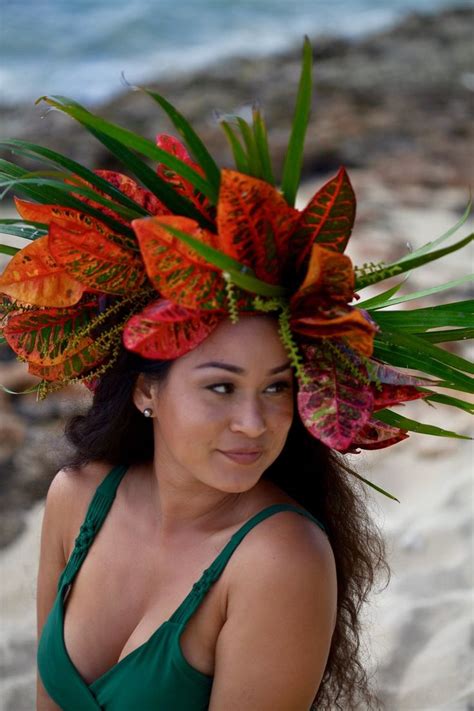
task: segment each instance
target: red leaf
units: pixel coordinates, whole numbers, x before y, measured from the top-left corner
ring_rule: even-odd
[[[101,223],[91,219],[90,224],[80,222],[76,224],[69,222],[66,227],[52,222],[50,226],[48,244],[54,258],[69,274],[91,290],[107,294],[126,294],[141,287],[146,277],[140,256],[116,242],[115,235]]]
[[[82,296],[85,286],[68,273],[64,266],[57,263],[50,251],[47,235],[35,240],[13,256],[0,278],[0,293],[4,293],[16,300],[32,305],[48,307],[66,307],[76,304]]]
[[[334,251],[343,252],[346,246],[351,233],[355,217],[356,199],[348,175],[342,166],[337,175],[326,183],[313,197],[305,209],[301,214],[298,226],[291,240],[290,248],[298,269],[303,268],[306,261],[309,257],[312,245],[316,242]]]
[[[209,202],[207,198],[194,188],[194,186],[174,171],[163,164],[160,164],[157,169],[157,173],[160,177],[171,185],[177,193],[188,199],[208,220],[214,221],[214,208]],[[191,167],[202,176],[206,176],[204,172],[198,164],[192,160],[184,145],[178,140],[172,136],[165,134],[159,134],[156,138],[156,143],[159,148],[176,157]]]
[[[94,170],[95,174],[107,181],[125,195],[134,201],[152,215],[166,215],[171,214],[170,210],[150,191],[143,188],[137,184],[134,180],[127,176],[118,172],[105,170]],[[95,208],[118,221],[128,225],[130,221],[118,214],[113,210],[82,195],[76,195],[77,198],[86,204]],[[86,186],[94,190],[97,194],[113,201],[112,197],[81,178],[75,176],[73,180],[67,181],[71,184],[76,184],[79,186]]]
[[[372,417],[360,430],[354,440],[349,451],[353,451],[358,448],[369,450],[373,450],[388,447],[401,441],[408,438],[407,431],[392,426],[382,422]]]
[[[354,368],[360,372],[361,378],[357,378],[352,372],[342,367],[340,362],[336,360],[332,352],[325,348],[323,343],[318,345],[303,346],[305,372],[311,377],[311,383],[300,387],[297,398],[299,414],[305,426],[313,436],[332,448],[338,450],[346,450],[351,444],[359,431],[369,419],[372,411],[373,397],[369,386],[361,382],[367,375],[364,367],[357,358],[353,356]]]
[[[137,236],[148,276],[158,292],[178,305],[196,310],[226,311],[226,298],[225,283],[220,270],[199,256],[196,252],[166,230],[167,225],[184,232],[207,245],[217,249],[217,236],[199,226],[197,222],[188,218],[176,216],[166,216],[162,218],[146,218],[132,221],[132,226]]]
[[[258,278],[272,284],[280,283],[281,270],[286,260],[288,249],[288,241],[298,218],[299,213],[288,205],[280,193],[265,181],[230,170],[222,170],[219,197],[217,219],[220,249],[240,262],[253,269]]]
[[[216,314],[206,314],[190,311],[166,300],[159,299],[146,307],[142,312],[133,316],[127,323],[124,330],[123,341],[126,348],[131,351],[138,353],[145,358],[165,360],[179,357],[190,351],[205,339],[214,329],[223,318]]]
[[[423,398],[428,396],[431,392],[424,392],[413,386],[409,385],[396,385],[382,384],[377,388],[374,384],[372,387],[374,398],[374,410],[376,410],[395,405],[407,401]]]
[[[5,337],[10,346],[20,357],[38,365],[44,366],[55,365],[63,361],[66,353],[71,352],[71,337],[81,329],[86,326],[97,312],[95,301],[66,309],[47,308],[38,310],[30,310],[16,313],[9,318],[4,330]]]

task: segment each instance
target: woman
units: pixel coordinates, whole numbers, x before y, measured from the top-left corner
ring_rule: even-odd
[[[383,308],[428,292],[393,298],[402,283],[360,303],[359,290],[427,263],[469,243],[469,237],[446,249],[434,249],[447,235],[388,265],[368,263],[356,269],[344,253],[355,218],[355,195],[344,167],[316,193],[302,212],[294,207],[311,100],[311,49],[306,41],[295,116],[280,187],[275,186],[263,117],[255,110],[252,122],[223,123],[238,169],[221,171],[189,124],[162,96],[149,92],[170,117],[196,159],[174,138],[160,135],[156,145],[98,117],[62,97],[47,102],[79,120],[138,178],[108,171],[95,172],[48,149],[13,140],[13,149],[57,165],[64,173],[46,181],[4,161],[1,168],[24,199],[15,201],[24,223],[4,228],[32,241],[16,252],[0,278],[3,337],[39,380],[38,396],[77,381],[95,391],[91,412],[69,424],[68,435],[77,452],[54,480],[46,506],[38,594],[40,684],[38,710],[120,710],[305,711],[314,701],[318,709],[370,707],[373,702],[359,655],[359,611],[383,562],[383,545],[371,525],[358,483],[338,454],[391,446],[406,438],[408,429],[451,437],[451,433],[403,418],[389,407],[417,398],[466,409],[466,402],[428,389],[433,382],[463,392],[472,388],[469,362],[436,346],[437,341],[468,337],[471,329],[443,330],[443,326],[461,326],[466,304],[444,304],[442,309],[383,312]],[[140,154],[160,161],[156,172],[141,160]],[[416,369],[440,380],[417,377],[402,368]]]
[[[316,697],[318,708],[333,707],[340,693],[347,702],[366,689],[355,654],[359,628],[354,614],[368,590],[381,549],[379,538],[370,531],[366,514],[361,517],[359,497],[325,451],[294,419],[293,374],[274,319],[267,316],[248,316],[235,324],[225,321],[193,351],[172,362],[138,362],[124,352],[120,364],[103,379],[89,414],[70,423],[69,436],[77,448],[76,466],[59,472],[50,489],[45,512],[38,586],[38,619],[40,635],[57,593],[57,582],[69,558],[74,563],[59,594],[67,594],[64,616],[52,614],[39,646],[40,670],[58,708],[39,683],[38,711],[62,708],[259,710],[307,711]],[[104,522],[75,562],[74,540],[95,491],[116,461],[130,464]],[[214,571],[200,590],[188,594],[205,569]],[[310,509],[327,525],[329,537],[309,514]],[[224,548],[239,531],[235,546]],[[63,621],[65,651],[60,640]],[[255,522],[246,534],[245,522]],[[325,682],[317,694],[326,668]]]

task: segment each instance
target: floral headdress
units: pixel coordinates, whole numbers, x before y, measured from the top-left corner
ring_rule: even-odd
[[[344,167],[314,195],[302,212],[294,207],[311,104],[311,47],[306,39],[294,119],[280,187],[275,184],[264,122],[260,110],[254,109],[251,124],[236,116],[220,121],[234,154],[236,170],[219,169],[201,140],[182,115],[159,94],[144,90],[168,115],[185,143],[161,134],[155,143],[103,119],[63,96],[41,99],[82,123],[136,178],[113,171],[93,171],[50,149],[19,140],[4,140],[0,145],[56,168],[52,173],[31,173],[8,161],[0,161],[0,184],[17,191],[16,205],[22,220],[1,220],[0,230],[29,240],[21,250],[3,245],[0,250],[13,256],[0,278],[2,337],[40,381],[35,388],[40,398],[56,388],[81,380],[92,389],[102,374],[114,363],[122,342],[125,348],[151,360],[177,358],[201,343],[225,317],[237,322],[241,313],[274,312],[298,381],[298,411],[309,433],[340,453],[387,447],[407,437],[407,430],[453,436],[461,436],[410,420],[389,409],[396,404],[419,398],[473,411],[469,402],[432,391],[433,385],[473,393],[472,365],[459,356],[438,347],[437,343],[471,337],[474,329],[466,323],[473,304],[466,301],[407,311],[384,309],[444,287],[396,298],[402,282],[363,302],[352,303],[362,289],[426,264],[468,244],[472,235],[448,247],[437,248],[455,230],[390,264],[378,263],[355,267],[344,253],[354,223],[356,200]],[[156,171],[142,160],[142,156],[159,163]],[[465,221],[469,208],[455,229]],[[418,377],[405,369],[420,371]]]

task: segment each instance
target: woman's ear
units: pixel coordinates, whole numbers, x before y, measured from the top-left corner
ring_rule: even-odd
[[[151,408],[153,405],[153,395],[155,391],[155,384],[151,378],[147,378],[145,374],[140,373],[136,381],[133,392],[133,402],[140,412],[143,412],[147,408]]]

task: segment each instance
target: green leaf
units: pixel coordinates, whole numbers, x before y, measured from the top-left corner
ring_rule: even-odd
[[[216,195],[218,194],[220,182],[220,170],[204,144],[190,124],[176,108],[161,95],[145,88],[139,87],[163,108],[176,128],[199,165],[203,170]]]
[[[21,181],[16,183],[16,191],[20,195],[31,199],[41,204],[53,204],[71,208],[87,214],[97,219],[106,224],[115,232],[135,239],[134,233],[131,229],[95,208],[74,197],[66,191],[53,187],[43,182],[43,184],[38,184],[40,180],[36,181],[24,177],[28,173],[17,166],[0,159],[0,181],[6,178]]]
[[[461,278],[427,289],[411,293],[407,295],[392,299],[387,300],[383,303],[375,306],[372,305],[371,309],[378,309],[417,299],[446,290],[457,287],[467,282],[474,280],[474,274],[469,274]],[[359,308],[362,304],[358,304]]]
[[[15,221],[11,219],[11,224],[8,224],[7,221],[0,220],[0,234],[10,235],[29,240],[34,240],[48,233],[48,227],[42,223],[22,221],[20,219]]]
[[[474,315],[474,300],[465,300],[436,306],[417,309],[383,311],[377,310],[368,312],[378,325],[387,330],[401,330],[414,333],[430,329],[451,326],[463,327]]]
[[[413,252],[407,254],[400,258],[396,263],[401,263],[416,256],[422,255],[432,250],[436,246],[447,239],[459,229],[467,220],[471,211],[472,205],[472,200],[470,199],[462,216],[454,226],[453,226],[446,232],[436,239],[427,243]]]
[[[443,394],[438,393],[434,393],[425,398],[424,397],[424,402],[434,402],[455,407],[464,410],[470,414],[474,414],[474,403],[456,398]],[[427,390],[424,388],[418,388],[424,391]]]
[[[243,148],[239,140],[233,131],[230,125],[227,121],[221,120],[220,124],[229,142],[233,155],[235,164],[238,171],[247,174],[249,173],[249,166],[247,157]]]
[[[195,238],[182,231],[167,225],[163,224],[162,227],[193,249],[207,261],[230,275],[232,280],[236,285],[245,290],[262,296],[279,297],[286,295],[286,291],[283,287],[271,285],[256,278],[253,274],[252,270],[225,254],[201,242]]]
[[[400,283],[375,296],[365,300],[366,301],[358,301],[353,304],[358,308],[371,309],[380,308],[386,305],[391,297],[399,291],[399,290],[408,279],[408,274]]]
[[[474,328],[459,328],[455,329],[448,329],[425,333],[415,333],[415,335],[424,339],[432,343],[438,343],[456,341],[462,341],[474,338]]]
[[[258,109],[254,108],[253,111],[253,127],[254,139],[257,151],[259,155],[259,160],[262,170],[262,177],[265,181],[274,186],[275,182],[272,169],[266,126],[261,113]]]
[[[460,357],[450,353],[412,335],[384,332],[377,334],[374,340],[374,358],[393,365],[418,370],[423,373],[433,375],[443,380],[443,386],[458,390],[469,392],[474,392],[474,379],[458,369],[472,370],[472,364]]]
[[[208,229],[214,229],[214,225],[208,221],[204,217],[192,204],[189,200],[179,194],[142,160],[122,144],[97,130],[89,129],[89,132],[93,135],[148,189],[175,214],[185,216],[195,220],[202,226]]]
[[[92,189],[84,186],[74,185],[51,179],[38,177],[21,178],[6,180],[0,178],[0,187],[7,185],[11,187],[21,184],[31,184],[40,187],[45,186],[49,186],[55,189],[73,196],[76,194],[86,197],[114,211],[125,219],[131,220],[143,217],[143,212],[134,210],[116,203],[97,193]],[[80,203],[86,207],[84,203]],[[100,214],[104,217],[103,213]]]
[[[20,251],[20,249],[7,245],[0,244],[0,253],[2,253],[11,256],[15,255],[16,253]]]
[[[410,431],[437,436],[455,438],[469,440],[473,438],[463,435],[431,425],[422,423],[411,419],[406,418],[388,409],[376,411],[377,418],[386,423],[393,426]]]
[[[346,469],[348,472],[378,492],[391,499],[400,503],[400,501],[396,497],[380,487],[369,480],[363,477],[359,474],[352,470]]]
[[[33,386],[23,391],[14,391],[8,388],[2,384],[0,384],[0,389],[4,392],[11,395],[18,395],[29,394],[37,391],[39,387],[39,384]]]
[[[403,262],[395,262],[385,266],[371,273],[361,276],[356,279],[355,290],[357,291],[368,286],[379,282],[423,265],[424,264],[440,259],[446,255],[467,246],[474,238],[474,233],[473,233],[451,246],[419,256],[411,256]]]
[[[246,148],[249,170],[249,174],[260,179],[262,176],[262,170],[253,132],[248,123],[242,117],[236,117],[237,122]]]
[[[135,151],[155,161],[162,163],[190,182],[196,189],[207,197],[214,205],[217,201],[217,192],[214,186],[187,164],[169,153],[159,148],[151,141],[129,130],[98,117],[66,97],[57,96],[49,97],[44,96],[37,100],[45,102],[61,111],[65,112],[87,128],[96,130],[116,140]]]
[[[312,95],[312,50],[308,37],[305,37],[303,52],[303,59],[292,129],[284,164],[282,183],[282,192],[287,202],[290,206],[294,205],[300,180],[303,157],[304,140],[310,116]]]
[[[10,148],[13,153],[49,163],[58,165],[70,172],[71,175],[75,175],[85,180],[97,189],[107,194],[116,201],[131,209],[141,213],[143,215],[149,215],[147,211],[109,182],[92,171],[71,159],[61,154],[44,147],[24,141],[13,139],[0,140],[0,147]]]

